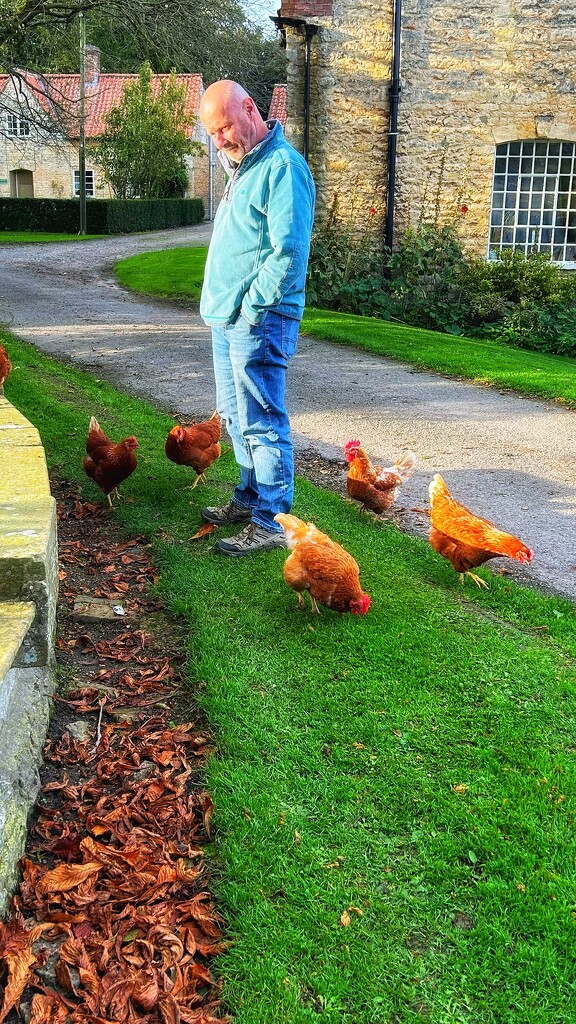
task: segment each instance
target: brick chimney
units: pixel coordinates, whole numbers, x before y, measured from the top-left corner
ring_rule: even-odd
[[[85,48],[85,84],[87,89],[93,90],[97,88],[100,72],[100,49],[94,45],[88,44]]]
[[[279,12],[279,17],[304,18],[329,17],[333,12],[333,0],[282,0]]]

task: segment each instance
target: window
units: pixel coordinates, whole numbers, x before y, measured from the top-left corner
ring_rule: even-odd
[[[576,168],[575,164],[576,144],[572,142],[545,140],[525,140],[501,144],[496,147],[490,228],[489,259],[495,259],[504,250],[519,249],[526,254],[535,251],[546,253],[554,263],[576,267]]]
[[[30,123],[27,119],[23,118],[16,114],[11,113],[7,113],[5,123],[5,135],[12,137],[28,137],[30,134]]]
[[[86,169],[85,172],[85,177],[86,197],[94,197],[95,193],[94,178],[94,171]],[[78,196],[80,192],[80,170],[74,170],[74,195]]]

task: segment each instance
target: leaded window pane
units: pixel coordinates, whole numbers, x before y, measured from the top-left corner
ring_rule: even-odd
[[[494,259],[505,249],[517,248],[526,253],[540,251],[562,264],[573,263],[576,250],[576,144],[557,140],[519,140],[496,145],[488,259]]]

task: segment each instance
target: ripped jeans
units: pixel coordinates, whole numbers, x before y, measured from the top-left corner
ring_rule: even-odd
[[[261,324],[253,326],[241,315],[234,324],[212,328],[213,355],[218,409],[232,441],[236,460],[240,468],[240,482],[233,495],[234,502],[251,509],[253,522],[269,530],[281,532],[281,528],[274,521],[274,514],[289,512],[293,501],[294,481],[294,462],[289,420],[284,403],[287,365],[296,351],[299,322],[268,310]]]

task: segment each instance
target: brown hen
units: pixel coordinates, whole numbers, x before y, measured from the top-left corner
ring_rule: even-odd
[[[286,583],[296,591],[299,608],[304,606],[303,593],[308,591],[313,612],[319,612],[318,603],[341,613],[348,612],[362,615],[367,612],[371,602],[370,596],[362,591],[359,580],[359,568],[353,557],[343,548],[311,523],[306,523],[292,515],[279,513],[274,518],[283,528],[291,552],[284,565],[283,572]]]
[[[373,466],[358,440],[350,440],[345,447],[345,458],[351,464],[347,477],[347,490],[350,497],[361,502],[361,512],[367,508],[379,515],[384,511],[390,508],[396,499],[400,486],[412,476],[415,459],[414,453],[407,450],[399,457],[395,464],[388,468]]]
[[[111,492],[115,491],[118,498],[118,486],[133,473],[137,465],[134,449],[138,446],[137,438],[133,435],[117,443],[113,442],[102,429],[95,417],[91,417],[86,444],[87,455],[83,460],[83,465],[86,473],[97,485],[107,497],[110,507],[112,507]]]
[[[478,586],[489,587],[486,582],[470,570],[495,557],[510,557],[522,563],[532,562],[533,551],[515,537],[499,530],[489,521],[476,516],[453,498],[440,474],[436,474],[430,484],[431,524],[429,535],[430,544],[435,551],[449,560],[463,583],[465,574],[470,576]]]
[[[170,431],[166,440],[165,451],[167,458],[179,465],[184,465],[192,467],[198,475],[192,485],[194,489],[200,481],[205,482],[204,473],[219,457],[221,453],[221,446],[219,442],[221,434],[221,421],[216,410],[209,420],[186,427],[176,426]]]
[[[0,344],[0,393],[2,392],[4,383],[8,376],[12,368],[6,349]]]

